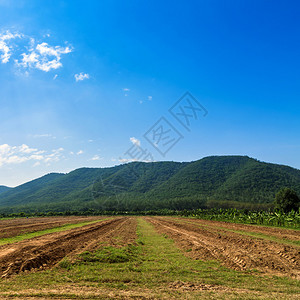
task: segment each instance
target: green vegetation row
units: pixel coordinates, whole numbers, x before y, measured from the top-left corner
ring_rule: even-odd
[[[179,216],[203,219],[238,223],[282,227],[289,228],[300,229],[300,208],[297,212],[293,210],[287,213],[280,211],[255,211],[232,209],[225,209],[221,208],[219,209],[206,209],[184,210],[181,211],[177,210],[171,210],[165,209],[161,210],[135,211],[105,211],[89,210],[84,213],[80,211],[70,211],[54,213],[55,212],[43,213],[23,213],[4,214],[0,215],[3,218],[28,217],[60,216],[68,216],[73,215],[77,216],[82,215],[107,215],[112,216],[121,215],[146,216],[144,215],[155,216]]]
[[[179,213],[180,216],[190,217],[209,220],[223,221],[228,222],[248,224],[252,224],[261,225],[282,227],[300,229],[300,208],[297,212],[293,210],[287,213],[280,211],[269,212],[263,211],[255,211],[253,212],[245,210],[229,209],[224,209],[217,209],[203,210],[205,209],[189,210],[191,211],[186,210]]]

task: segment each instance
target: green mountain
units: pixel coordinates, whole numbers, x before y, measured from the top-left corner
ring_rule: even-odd
[[[10,188],[6,186],[0,186],[0,194],[9,190],[10,190]]]
[[[135,162],[108,168],[81,168],[66,174],[53,173],[19,186],[0,193],[0,211],[28,211],[41,210],[48,211],[97,209],[102,210],[124,210],[179,209],[188,209],[206,207],[266,208],[270,206],[274,199],[276,192],[283,187],[290,187],[300,194],[300,171],[287,166],[266,163],[244,156],[211,156],[192,162],[155,162],[151,163]]]
[[[52,184],[55,180],[64,176],[64,174],[51,173],[35,180],[29,182],[8,190],[0,194],[1,198],[0,203],[1,206],[12,206],[24,203],[28,203],[36,201],[40,195],[42,190],[46,187]]]

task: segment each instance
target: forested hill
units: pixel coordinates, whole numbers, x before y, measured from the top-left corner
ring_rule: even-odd
[[[274,200],[275,193],[282,187],[290,187],[300,194],[300,171],[291,167],[261,162],[245,156],[211,156],[192,162],[157,162],[151,163],[135,162],[108,168],[81,168],[66,174],[53,173],[14,188],[2,192],[0,187],[0,211],[25,211],[42,210],[46,211],[57,210],[87,210],[91,209],[108,210],[124,210],[175,209],[188,209],[204,207],[250,207],[266,206]]]
[[[6,186],[0,186],[0,194],[9,190],[10,190],[10,188]]]

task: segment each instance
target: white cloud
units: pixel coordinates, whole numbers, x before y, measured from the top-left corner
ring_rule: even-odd
[[[60,148],[52,150],[52,154],[48,154],[44,159],[45,162],[49,164],[51,162],[57,162],[61,159],[62,155],[61,152],[65,151],[64,150],[64,148]]]
[[[101,159],[102,158],[98,155],[96,155],[90,160],[96,161]]]
[[[46,151],[37,149],[36,148],[32,148],[25,144],[18,146],[11,146],[7,144],[2,144],[4,145],[0,145],[0,167],[4,165],[15,164],[19,164],[30,161],[35,161],[34,166],[37,166],[41,164],[41,162],[48,163],[55,161],[59,161],[62,157],[63,148],[55,149],[48,153]]]
[[[57,80],[56,79],[58,76],[56,73],[53,78],[53,80]]]
[[[123,88],[123,91],[127,92],[131,90],[128,88]]]
[[[32,136],[34,138],[49,138],[56,139],[56,137],[51,134],[45,133],[46,134],[41,134],[29,135]]]
[[[2,53],[0,57],[0,61],[5,64],[9,62],[12,55],[18,56],[14,60],[16,66],[20,68],[31,69],[37,69],[41,70],[45,72],[62,67],[62,63],[61,61],[62,55],[67,54],[73,51],[73,48],[70,46],[63,47],[59,46],[52,46],[45,42],[37,42],[33,37],[18,33],[11,33],[9,30],[4,33],[0,34],[0,53]],[[20,38],[18,42],[13,42],[16,38]]]
[[[11,32],[7,31],[6,33],[0,34],[0,52],[2,52],[2,55],[0,56],[1,62],[5,64],[8,63],[12,54],[12,45],[9,45],[9,41],[17,38],[21,38],[22,36],[22,35],[18,33],[12,34]]]
[[[20,147],[19,145],[19,150],[21,153],[25,153],[28,154],[33,152],[37,152],[39,150],[37,149],[31,148],[28,146],[24,144],[23,143]]]
[[[76,74],[74,75],[76,82],[86,80],[84,79],[88,79],[90,78],[89,74],[85,73],[87,74],[85,74],[81,72],[80,74]]]
[[[132,143],[132,144],[136,145],[140,147],[141,145],[141,144],[140,140],[136,139],[135,137],[131,137],[130,140]]]
[[[148,96],[148,100],[151,101],[152,100],[152,96]]]
[[[84,153],[84,151],[82,150],[80,150],[75,154],[80,155]]]
[[[153,160],[149,160],[151,159],[147,160],[133,159],[129,159],[121,158],[119,160],[120,163],[124,163],[137,162],[146,162],[144,163],[156,162]]]
[[[48,72],[53,69],[57,69],[62,67],[61,58],[62,55],[72,52],[72,48],[67,46],[68,47],[52,46],[48,45],[48,43],[44,42],[43,43],[37,44],[35,48],[32,46],[28,53],[21,53],[22,58],[21,61],[15,60],[17,66],[20,66],[26,68],[35,68],[43,71]],[[31,44],[34,44],[34,39],[31,39]]]
[[[141,161],[140,160],[136,159],[128,159],[120,158],[119,161],[121,163],[137,162]]]
[[[37,45],[36,48],[39,53],[44,56],[54,56],[56,57],[60,55],[61,54],[66,54],[71,52],[72,50],[68,47],[65,48],[57,46],[53,47],[49,46],[48,43],[44,42],[42,43]]]

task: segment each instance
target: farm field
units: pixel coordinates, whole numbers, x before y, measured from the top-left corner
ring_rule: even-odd
[[[300,230],[295,230],[175,217],[58,217],[0,220],[0,299],[147,299],[262,299],[298,299],[300,294]]]
[[[90,221],[99,220],[99,217],[80,217],[71,216],[69,217],[42,217],[24,218],[10,219],[0,220],[0,239],[12,237],[17,236],[24,233],[29,233],[44,230],[61,226],[69,224],[74,224],[82,222],[86,222]]]

